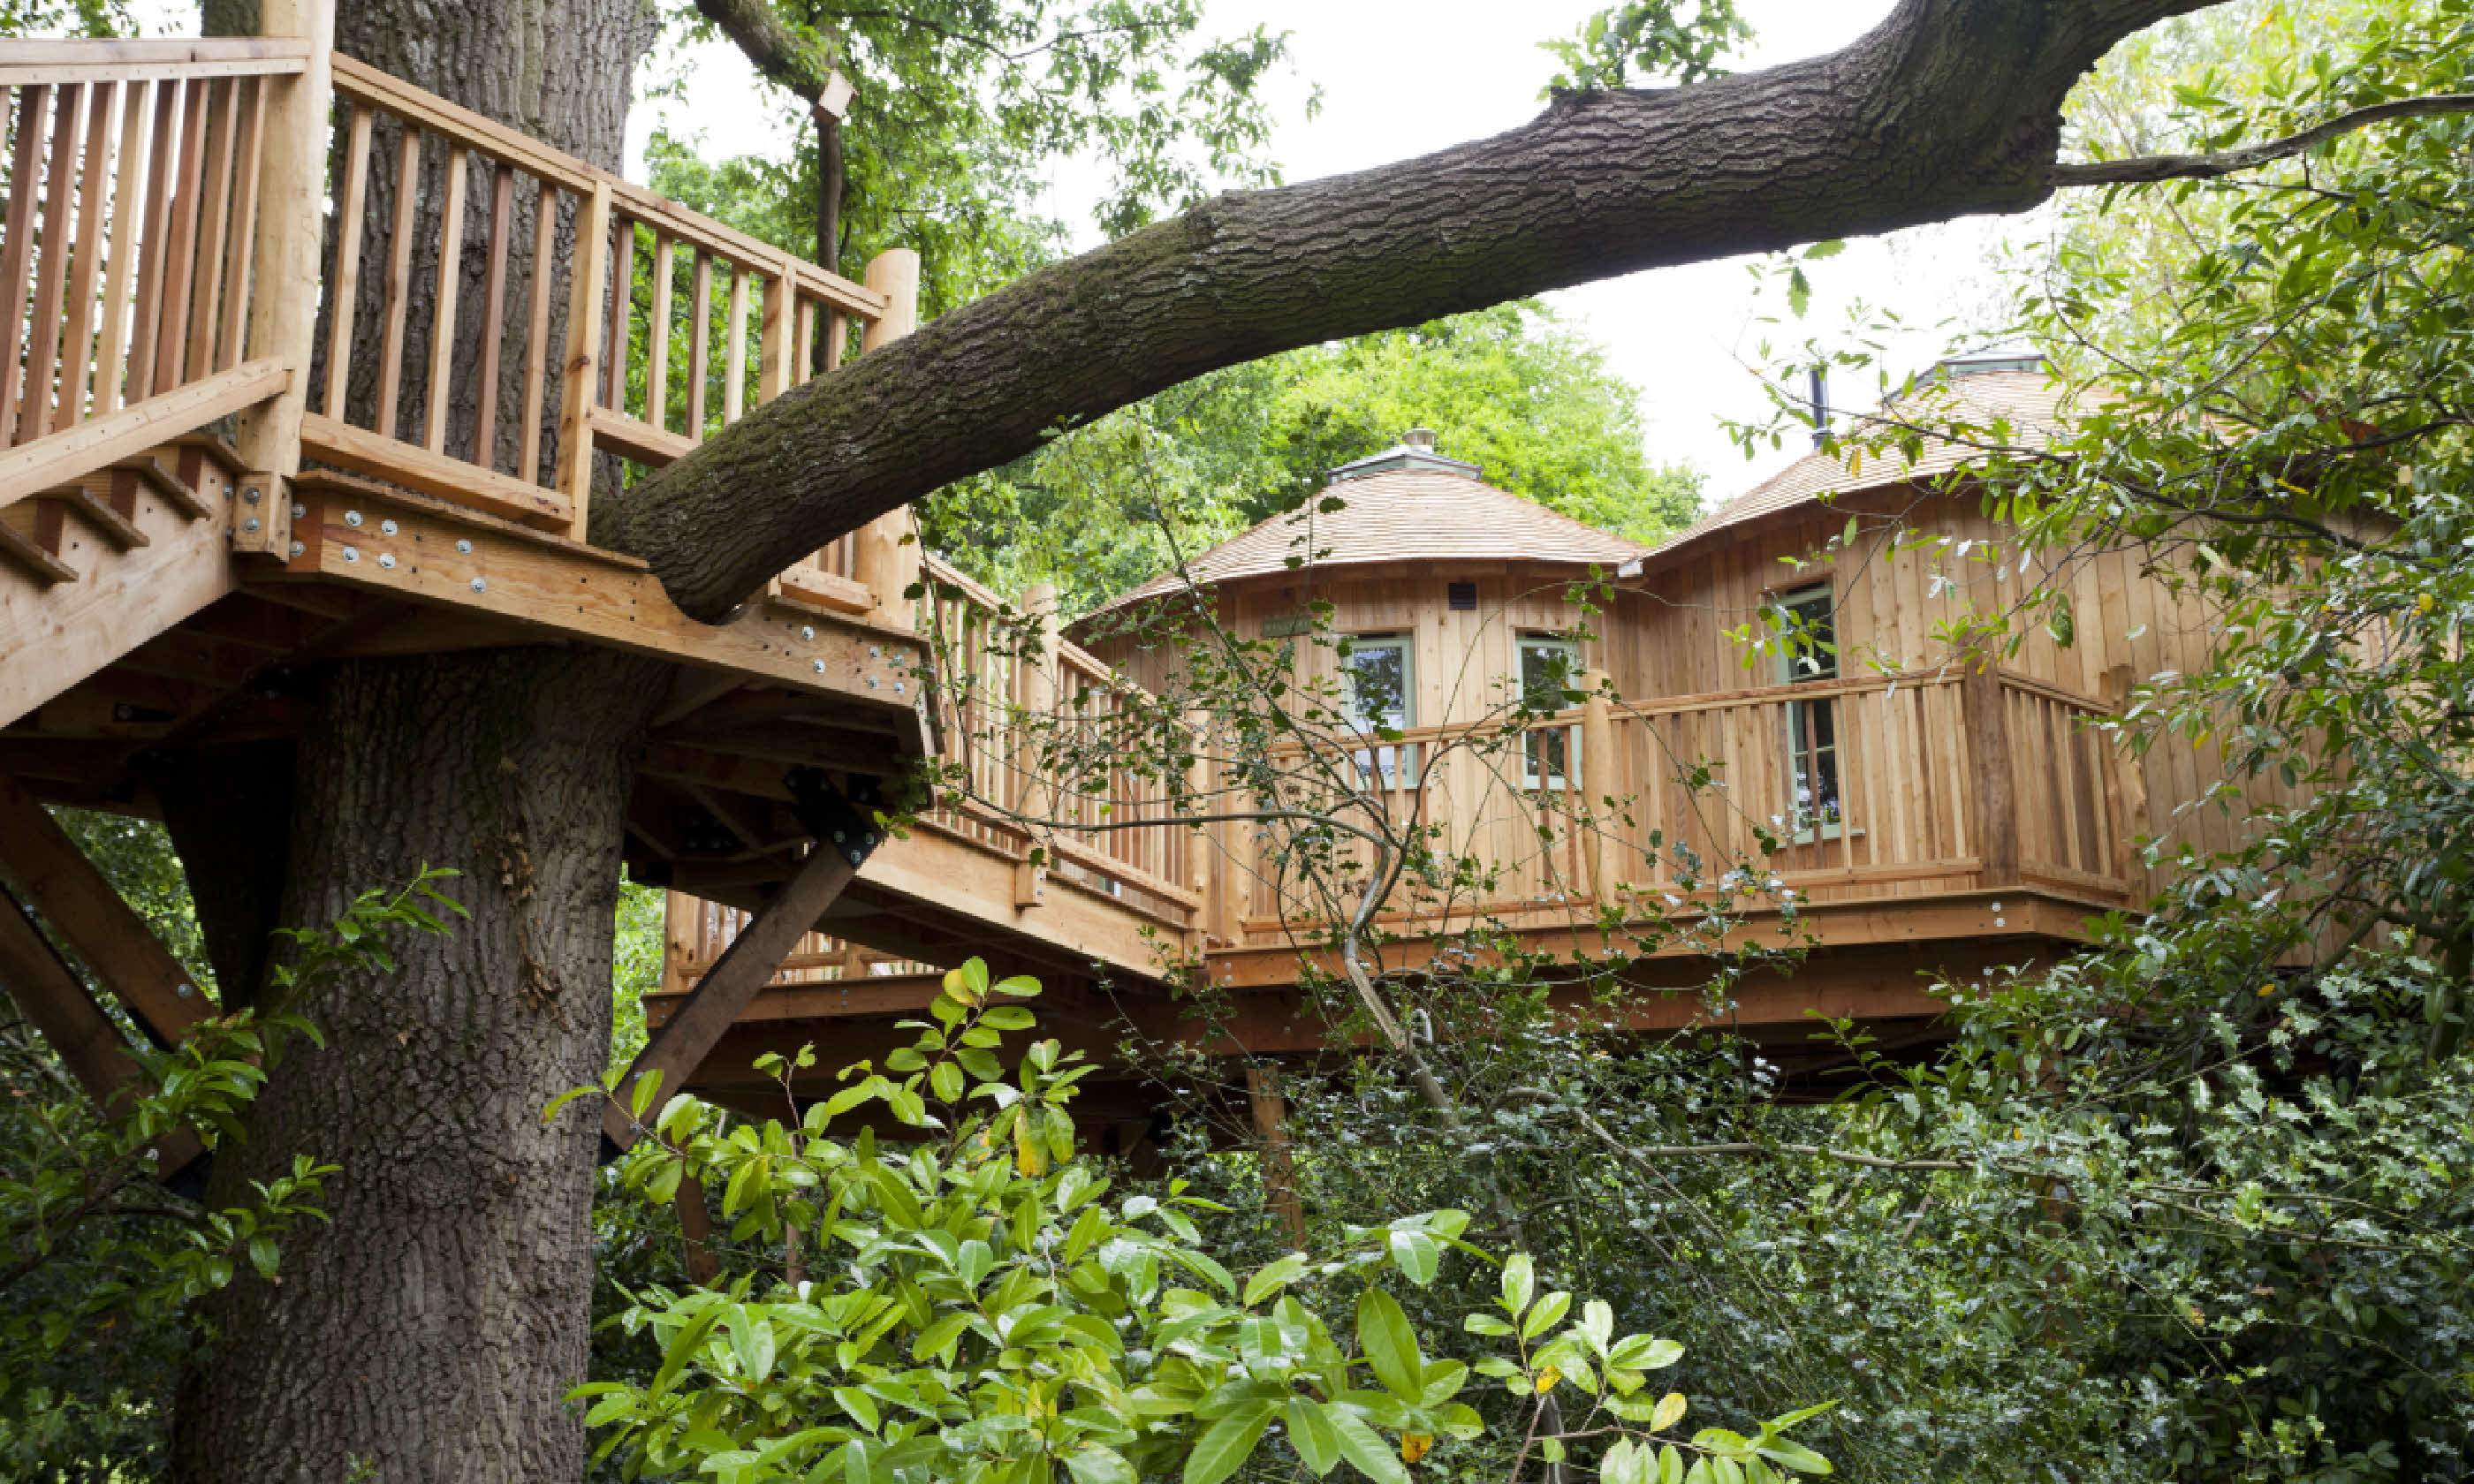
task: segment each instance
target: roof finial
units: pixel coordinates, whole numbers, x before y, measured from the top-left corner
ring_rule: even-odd
[[[1430,451],[1436,447],[1437,436],[1433,430],[1420,426],[1409,428],[1401,437],[1401,443],[1404,446],[1416,449]]]

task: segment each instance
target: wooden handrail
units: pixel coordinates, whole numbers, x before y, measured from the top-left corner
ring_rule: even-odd
[[[0,86],[50,85],[155,80],[176,77],[183,80],[296,74],[304,70],[312,54],[311,42],[298,38],[201,38],[151,40],[40,39],[0,39]]]

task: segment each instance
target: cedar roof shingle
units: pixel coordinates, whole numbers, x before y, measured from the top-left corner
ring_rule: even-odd
[[[1641,544],[1591,527],[1522,497],[1494,489],[1435,459],[1337,481],[1294,514],[1275,516],[1188,560],[1187,570],[1201,586],[1289,571],[1288,558],[1298,557],[1317,569],[1381,562],[1481,561],[1520,561],[1613,568],[1650,550]],[[1110,600],[1100,612],[1176,591],[1183,586],[1176,573],[1164,573]],[[1326,514],[1319,509],[1326,495],[1344,500],[1344,509]]]
[[[1642,559],[1642,570],[1657,568],[1710,536],[1834,495],[1923,480],[1950,471],[1978,456],[1978,449],[1928,438],[1912,463],[1898,454],[1863,455],[1852,470],[1847,460],[1814,451],[1657,546]],[[2068,387],[2040,371],[1980,371],[1922,385],[1893,400],[1892,406],[1905,405],[1907,417],[1920,420],[1961,419],[1980,424],[2006,418],[2010,442],[2030,444],[2051,441],[2063,428]],[[1860,416],[1851,419],[1862,425],[1872,419]]]

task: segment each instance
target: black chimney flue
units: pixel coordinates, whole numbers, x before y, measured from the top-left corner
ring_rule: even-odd
[[[1816,451],[1823,448],[1831,434],[1831,413],[1827,397],[1828,386],[1826,367],[1816,365],[1809,370],[1809,402],[1813,419],[1812,445]]]

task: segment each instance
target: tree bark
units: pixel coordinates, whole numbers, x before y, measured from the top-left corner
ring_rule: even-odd
[[[1979,213],[2024,211],[2050,194],[2065,93],[2122,36],[2210,0],[1905,0],[1877,31],[1837,54],[1680,90],[1564,93],[1534,123],[1498,136],[1390,166],[1281,189],[1226,194],[1179,217],[1020,280],[760,409],[596,515],[595,539],[646,558],[674,600],[692,615],[717,619],[794,559],[918,495],[1031,452],[1055,432],[1206,371],[1307,344],[1410,323],[1613,275]]]
[[[559,1397],[585,1375],[593,1254],[590,1215],[599,1108],[583,1099],[546,1126],[541,1111],[558,1093],[597,1080],[610,1053],[612,928],[631,749],[657,686],[648,661],[612,652],[532,649],[352,662],[329,673],[300,758],[285,922],[305,926],[329,922],[358,892],[406,882],[425,864],[460,870],[449,889],[473,914],[449,936],[399,935],[394,971],[335,975],[282,1004],[321,1028],[328,1048],[295,1047],[251,1113],[248,1141],[220,1151],[211,1199],[228,1198],[303,1153],[342,1168],[327,1184],[328,1225],[311,1224],[284,1243],[279,1283],[246,1274],[204,1307],[202,1345],[183,1382],[176,1448],[180,1480],[330,1484],[365,1462],[385,1481],[570,1484],[582,1475],[583,1431]]]

